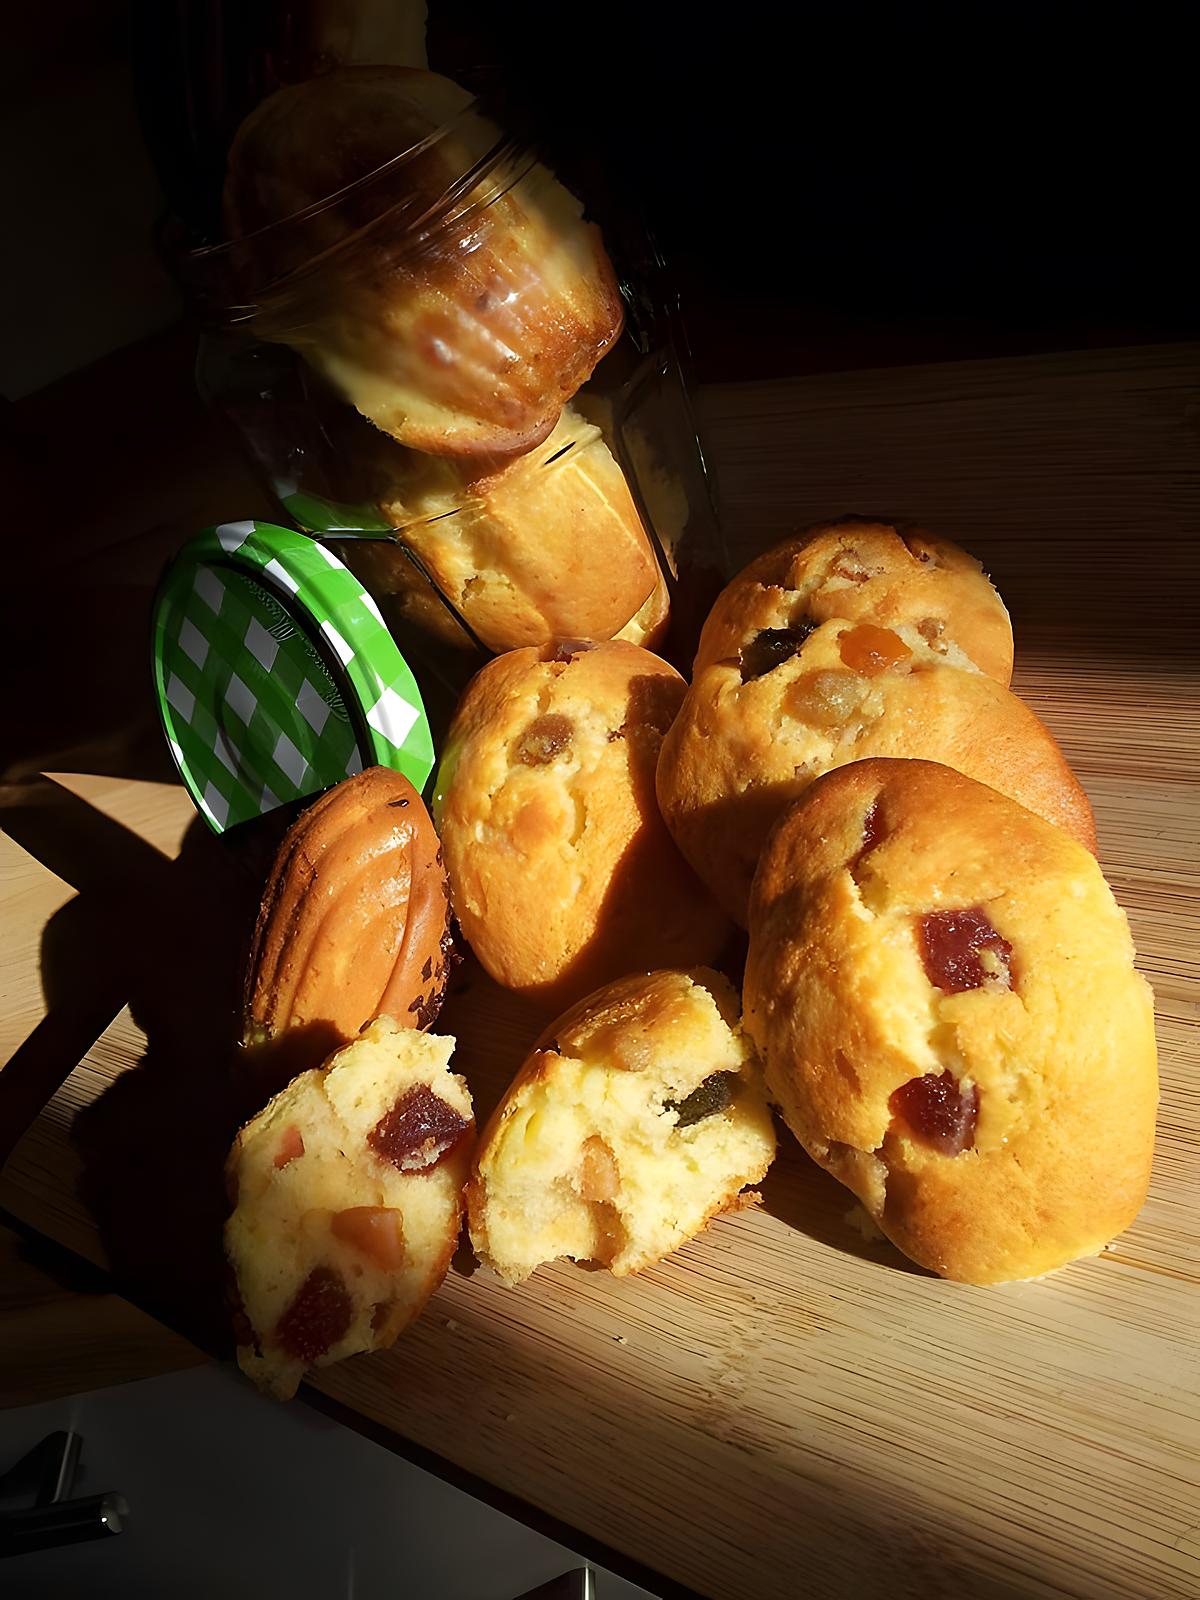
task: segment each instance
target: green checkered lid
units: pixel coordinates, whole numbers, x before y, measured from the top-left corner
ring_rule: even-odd
[[[417,685],[371,596],[332,551],[308,536],[265,522],[239,521],[208,529],[185,546],[166,571],[156,598],[153,627],[155,689],[165,732],[182,780],[213,830],[218,832],[324,789],[372,764],[398,769],[421,791],[435,760],[431,733]]]

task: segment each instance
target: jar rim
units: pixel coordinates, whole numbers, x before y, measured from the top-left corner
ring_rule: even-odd
[[[338,189],[277,220],[235,237],[183,248],[176,253],[176,266],[186,286],[198,297],[207,311],[225,324],[250,324],[270,300],[279,298],[329,260],[390,219],[394,225],[407,205],[413,209],[396,236],[415,248],[426,246],[503,197],[536,166],[536,156],[529,147],[496,127],[488,148],[430,201],[403,187],[389,199],[389,185],[403,177],[412,162],[455,134],[473,117],[489,125],[476,96],[458,112],[420,139]],[[382,203],[365,221],[350,222],[342,236],[311,251],[303,251],[304,232],[312,223],[368,195],[378,187]],[[287,253],[290,245],[297,259],[256,281],[247,268],[256,253]],[[468,198],[499,169],[502,180],[484,195]]]

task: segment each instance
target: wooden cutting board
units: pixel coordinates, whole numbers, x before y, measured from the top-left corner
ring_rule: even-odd
[[[318,1380],[327,1395],[706,1595],[724,1597],[1054,1597],[1184,1600],[1200,1595],[1200,1269],[1197,954],[1200,949],[1196,535],[1200,520],[1200,348],[1175,347],[839,375],[715,390],[703,396],[706,431],[738,560],[807,520],[852,509],[918,517],[981,554],[1014,612],[1019,662],[1015,684],[1061,739],[1097,810],[1103,864],[1132,924],[1142,968],[1156,989],[1163,1095],[1154,1186],[1141,1218],[1102,1256],[1034,1284],[982,1290],[938,1282],[854,1230],[851,1199],[786,1141],[758,1209],[726,1219],[636,1281],[556,1265],[514,1291],[460,1261],[423,1320],[387,1355],[354,1360]],[[14,1216],[114,1270],[130,1295],[201,1336],[217,1273],[209,1232],[224,1110],[220,1048],[245,912],[245,888],[174,786],[76,775],[3,795],[0,877],[5,929],[0,1040],[26,1075],[80,1061],[15,1150],[0,1181],[0,1202]],[[459,1036],[459,1061],[486,1113],[541,1021],[470,967],[438,1026]]]

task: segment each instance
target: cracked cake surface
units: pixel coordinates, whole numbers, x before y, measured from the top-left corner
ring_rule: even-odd
[[[774,821],[816,778],[830,769],[874,756],[935,760],[988,783],[1069,831],[1090,849],[1096,845],[1090,804],[1051,735],[1032,710],[996,680],[981,672],[961,647],[941,636],[931,643],[916,624],[898,621],[891,625],[835,617],[748,634],[740,654],[701,666],[663,743],[656,781],[661,810],[678,846],[731,917],[744,927],[750,886],[762,847]]]
[[[910,1257],[943,1276],[981,1283],[1034,1277],[1099,1250],[1133,1220],[1145,1197],[1152,1158],[1157,1087],[1152,995],[1135,968],[1128,925],[1092,855],[1062,831],[1005,797],[943,766],[924,761],[870,760],[835,770],[813,784],[773,832],[754,881],[745,987],[745,1025],[763,1056],[769,1092],[809,1154],[855,1192],[876,1224]]]

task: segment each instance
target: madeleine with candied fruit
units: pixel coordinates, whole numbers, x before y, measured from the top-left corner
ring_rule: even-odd
[[[1157,1077],[1152,994],[1136,969],[1128,925],[1092,855],[1061,830],[997,792],[944,766],[924,761],[875,759],[844,766],[819,778],[777,824],[753,883],[744,1024],[762,1054],[770,1093],[808,1154],[854,1192],[882,1231],[913,1260],[945,1277],[981,1284],[1036,1277],[1101,1249],[1134,1220],[1146,1196],[1154,1143]]]

